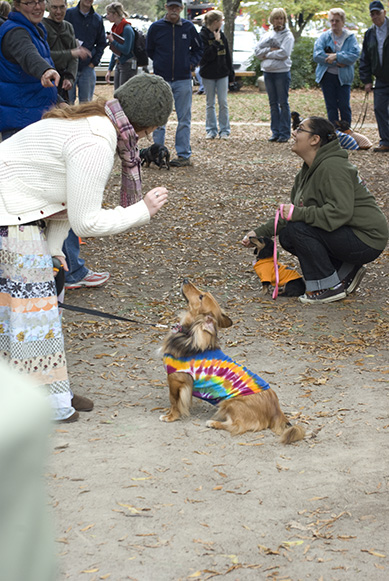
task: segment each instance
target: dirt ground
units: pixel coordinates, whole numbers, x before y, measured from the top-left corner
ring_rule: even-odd
[[[287,197],[301,162],[290,150],[290,144],[268,144],[269,126],[250,123],[233,125],[230,141],[206,141],[202,119],[196,116],[192,128],[193,167],[159,171],[155,166],[143,171],[143,190],[162,184],[169,189],[169,204],[145,227],[116,237],[87,240],[81,251],[91,269],[111,271],[110,281],[101,289],[68,291],[65,302],[127,316],[140,323],[121,323],[65,311],[64,322],[70,377],[74,392],[93,398],[96,408],[74,424],[55,427],[47,479],[55,521],[60,580],[204,581],[218,576],[229,581],[260,580],[385,580],[389,579],[388,512],[388,251],[370,265],[360,288],[347,300],[328,305],[303,305],[296,299],[263,299],[260,294],[260,284],[252,268],[252,253],[239,244],[246,231],[270,216]],[[159,348],[167,330],[152,324],[174,325],[185,302],[180,295],[180,283],[185,276],[216,296],[235,323],[221,334],[222,349],[267,380],[276,391],[286,414],[306,427],[308,435],[304,441],[285,447],[271,431],[234,436],[204,427],[214,410],[204,402],[194,401],[191,418],[171,424],[160,423],[159,416],[168,406],[168,391]],[[349,154],[388,217],[388,155],[364,151]],[[120,173],[118,164],[107,188],[107,208],[118,204]],[[363,131],[376,143],[379,138],[371,115]],[[174,114],[167,133],[167,146],[174,152]],[[281,261],[296,266],[294,260],[281,252]]]

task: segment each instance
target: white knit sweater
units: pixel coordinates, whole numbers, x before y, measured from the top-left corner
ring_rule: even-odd
[[[0,225],[16,225],[47,218],[47,238],[51,255],[62,255],[62,245],[71,226],[78,236],[102,236],[116,234],[149,222],[150,214],[143,200],[126,208],[120,206],[107,210],[102,209],[103,193],[113,165],[117,142],[116,131],[108,117],[95,116],[78,120],[48,119],[32,124],[0,144]],[[67,209],[68,219],[49,218],[54,214]]]

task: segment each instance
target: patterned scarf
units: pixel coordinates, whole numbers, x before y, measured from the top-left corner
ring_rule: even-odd
[[[142,199],[141,188],[141,169],[140,171],[141,161],[137,146],[138,137],[134,129],[125,114],[118,100],[114,99],[106,102],[105,107],[105,112],[118,131],[117,151],[122,162],[122,181],[120,199],[121,206],[125,207],[134,204]]]

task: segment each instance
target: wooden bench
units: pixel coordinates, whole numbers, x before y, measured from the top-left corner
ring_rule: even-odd
[[[251,77],[255,76],[255,71],[235,71],[235,77]]]

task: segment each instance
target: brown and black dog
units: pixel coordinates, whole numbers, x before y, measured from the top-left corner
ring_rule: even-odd
[[[170,167],[170,155],[169,151],[167,147],[159,144],[154,143],[150,147],[141,149],[139,153],[141,159],[141,163],[142,167],[145,164],[147,168],[153,163],[157,165],[161,169],[165,166],[169,171]]]
[[[254,265],[254,270],[261,280],[262,286],[262,297],[270,293],[270,286],[276,284],[276,277],[273,256],[273,251],[274,247],[273,242],[269,237],[250,237],[250,241],[255,247],[254,253],[256,256],[256,262]],[[295,270],[280,263],[278,263],[279,284],[280,288],[279,297],[296,297],[304,294],[306,289],[304,281],[301,275]]]
[[[240,366],[220,350],[217,335],[219,328],[226,328],[232,325],[231,319],[224,313],[211,293],[201,291],[186,278],[182,285],[182,293],[188,304],[179,324],[168,335],[163,345],[164,364],[168,374],[169,394],[171,408],[167,414],[160,416],[160,421],[173,422],[183,416],[189,416],[192,396],[199,397],[217,406],[217,411],[213,418],[206,423],[207,427],[226,430],[235,435],[250,431],[260,431],[268,428],[280,436],[282,443],[289,444],[304,438],[305,430],[301,425],[292,426],[281,410],[277,395],[264,380],[244,367]]]

